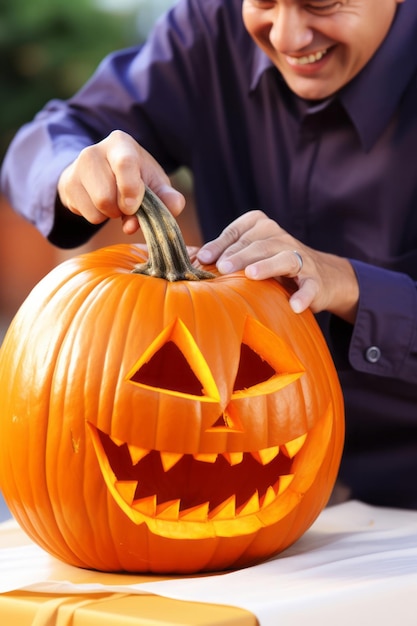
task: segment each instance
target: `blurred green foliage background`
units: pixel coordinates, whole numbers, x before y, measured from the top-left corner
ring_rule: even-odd
[[[166,0],[0,0],[0,162],[12,137],[21,125],[32,118],[47,101],[53,98],[66,98],[73,94],[90,75],[104,56],[113,50],[143,41],[153,20],[174,1]]]

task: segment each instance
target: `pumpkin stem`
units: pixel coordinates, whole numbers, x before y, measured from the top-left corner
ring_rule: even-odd
[[[213,274],[198,268],[193,267],[177,222],[158,196],[146,186],[144,198],[141,205],[136,213],[148,248],[149,259],[146,263],[136,265],[133,272],[166,279],[171,282],[186,280],[200,280],[214,278]]]

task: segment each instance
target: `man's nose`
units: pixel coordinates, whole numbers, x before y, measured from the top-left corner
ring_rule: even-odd
[[[296,52],[308,46],[311,42],[313,38],[313,32],[310,23],[310,17],[308,13],[297,6],[286,6],[282,4],[277,6],[269,36],[272,45],[277,52]]]

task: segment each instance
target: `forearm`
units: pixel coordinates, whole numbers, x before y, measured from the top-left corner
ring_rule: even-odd
[[[47,123],[43,112],[32,123],[23,127],[14,138],[3,162],[1,176],[1,185],[2,191],[15,211],[35,225],[44,236],[48,237],[53,229],[56,219],[55,213],[58,180],[65,167],[74,160],[81,149],[91,141],[89,137],[78,132],[74,125],[67,121],[67,130],[58,141],[54,141],[49,129],[55,124],[62,124],[63,117],[58,108],[65,105],[50,104]],[[89,237],[90,233],[83,234],[81,226],[80,238],[75,245],[79,245]]]

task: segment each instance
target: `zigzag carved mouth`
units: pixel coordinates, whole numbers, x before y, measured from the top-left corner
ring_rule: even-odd
[[[284,445],[269,448],[254,452],[245,452],[202,454],[180,454],[144,449],[116,441],[100,430],[89,424],[97,456],[103,476],[112,494],[119,503],[123,499],[125,512],[127,507],[147,517],[173,520],[178,519],[201,521],[209,519],[231,519],[253,513],[267,506],[288,488],[294,477],[294,461],[306,440],[306,434]]]

